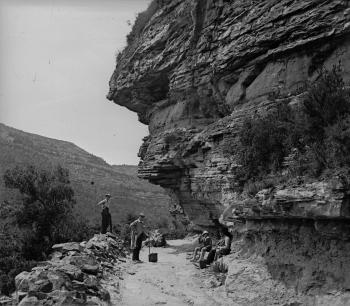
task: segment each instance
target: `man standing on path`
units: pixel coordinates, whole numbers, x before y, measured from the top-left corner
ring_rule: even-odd
[[[140,213],[138,219],[137,219],[133,222],[130,224],[131,232],[131,249],[133,249],[132,261],[137,262],[141,262],[139,258],[139,254],[142,247],[142,241],[146,239],[147,235],[145,233],[145,228],[144,223],[145,215],[142,213]]]
[[[102,234],[106,234],[108,226],[110,226],[110,232],[112,232],[112,220],[111,215],[109,212],[109,202],[111,198],[111,196],[110,194],[106,194],[105,197],[105,199],[101,201],[96,205],[101,206],[102,210],[101,213],[102,219],[101,232]]]

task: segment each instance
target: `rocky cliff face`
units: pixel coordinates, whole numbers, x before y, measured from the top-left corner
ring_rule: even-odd
[[[173,0],[169,1],[154,1],[148,10],[141,15],[128,39],[128,45],[118,58],[117,65],[110,81],[110,89],[107,98],[138,113],[140,121],[149,125],[150,135],[145,138],[139,153],[142,160],[139,166],[139,176],[164,187],[171,192],[173,201],[182,206],[193,222],[200,226],[213,226],[212,219],[218,219],[235,228],[249,253],[259,257],[258,265],[269,272],[270,277],[287,288],[281,295],[287,297],[290,291],[315,296],[315,291],[329,294],[333,290],[350,290],[347,270],[349,266],[349,228],[350,212],[349,191],[340,178],[334,177],[333,181],[315,181],[308,184],[279,186],[273,190],[262,190],[254,200],[240,198],[235,171],[237,164],[233,155],[227,152],[227,145],[234,146],[235,137],[243,119],[254,114],[267,112],[278,102],[297,104],[303,96],[304,84],[316,77],[318,68],[330,68],[340,62],[345,83],[350,81],[350,2],[345,0],[321,1],[314,0],[242,1]],[[237,305],[270,305],[268,301],[262,301],[256,285],[257,292]],[[295,305],[303,303],[321,305],[325,300],[299,300],[296,296]],[[276,283],[271,282],[264,295],[271,293]],[[324,268],[331,260],[332,264],[328,270]],[[241,250],[234,254],[243,257]],[[279,302],[288,303],[282,297]]]
[[[169,1],[154,1],[149,10],[144,13],[129,36],[129,44],[119,57],[115,71],[110,81],[109,99],[138,113],[140,121],[149,125],[150,136],[145,139],[140,151],[141,163],[139,169],[139,176],[173,191],[179,203],[197,224],[207,225],[211,216],[217,217],[236,195],[234,175],[235,161],[224,152],[225,143],[233,137],[243,117],[274,107],[275,97],[296,103],[300,97],[303,83],[315,77],[316,70],[322,66],[331,67],[341,61],[345,81],[350,81],[350,14],[349,1],[212,1]]]

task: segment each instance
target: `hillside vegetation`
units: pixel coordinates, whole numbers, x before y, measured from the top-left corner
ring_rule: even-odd
[[[95,204],[102,199],[105,193],[110,193],[112,197],[111,212],[114,225],[123,222],[132,214],[137,214],[140,210],[145,212],[151,225],[170,221],[170,215],[168,209],[169,198],[160,187],[152,185],[147,182],[137,178],[137,166],[111,166],[102,159],[87,152],[72,143],[48,138],[20,131],[0,123],[0,203],[6,201],[15,203],[19,196],[16,192],[5,188],[3,178],[5,171],[16,166],[31,165],[38,166],[42,168],[54,166],[58,164],[69,170],[71,183],[77,203],[74,211],[88,220],[91,225],[100,225],[100,210]]]

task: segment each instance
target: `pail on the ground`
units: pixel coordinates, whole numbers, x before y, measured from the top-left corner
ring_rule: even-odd
[[[158,258],[158,254],[156,253],[150,253],[149,256],[149,262],[157,262]]]

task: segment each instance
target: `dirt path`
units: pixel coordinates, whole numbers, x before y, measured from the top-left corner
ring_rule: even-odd
[[[198,270],[186,257],[187,252],[191,246],[191,242],[186,240],[175,240],[168,242],[169,246],[165,248],[154,248],[153,251],[158,253],[158,263],[148,263],[148,248],[143,248],[140,258],[145,262],[138,264],[129,263],[127,268],[120,288],[121,294],[121,299],[115,304],[126,306],[138,306],[167,305],[171,306],[192,305],[208,306],[223,305],[229,305],[228,301],[223,291],[223,286],[215,289],[211,288],[206,281],[212,276],[208,270]]]

